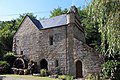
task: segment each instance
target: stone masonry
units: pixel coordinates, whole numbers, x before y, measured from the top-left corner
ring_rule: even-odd
[[[86,77],[88,73],[97,74],[99,73],[101,69],[101,65],[103,62],[103,58],[100,54],[100,53],[95,50],[87,45],[85,42],[84,29],[81,25],[80,21],[79,20],[79,16],[75,7],[72,7],[70,11],[66,14],[61,15],[56,17],[40,21],[37,20],[30,17],[31,16],[26,16],[20,26],[18,30],[14,36],[13,41],[13,52],[15,52],[17,56],[18,55],[24,55],[26,59],[31,60],[32,60],[37,63],[37,65],[38,71],[43,68],[47,69],[49,71],[54,71],[55,67],[59,67],[63,74],[71,74],[77,77]]]

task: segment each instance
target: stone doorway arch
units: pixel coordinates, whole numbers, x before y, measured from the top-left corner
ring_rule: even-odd
[[[48,63],[46,59],[42,59],[40,62],[40,69],[44,69],[48,70]]]
[[[83,78],[82,69],[82,62],[79,60],[77,60],[76,63],[76,78]]]

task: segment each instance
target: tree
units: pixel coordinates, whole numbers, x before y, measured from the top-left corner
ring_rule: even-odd
[[[63,11],[61,8],[62,7],[57,7],[59,8],[55,8],[53,11],[49,12],[51,13],[50,17],[53,17],[58,16],[62,14],[64,14],[68,12],[68,9],[65,8]]]
[[[112,67],[113,68],[108,68],[112,71],[114,70],[113,74],[114,73],[120,73],[120,62],[119,64],[120,60],[120,31],[119,16],[120,12],[119,11],[120,4],[119,0],[92,0],[92,4],[90,5],[88,13],[89,13],[89,17],[90,15],[93,22],[97,22],[98,24],[99,31],[101,35],[101,51],[106,57],[106,63],[104,64],[110,63],[107,65],[112,64],[113,64],[113,61],[115,64],[117,64]],[[108,69],[107,66],[104,66],[105,69]],[[107,75],[111,77],[112,76],[111,74]],[[114,77],[117,79],[118,76]]]
[[[95,13],[95,18],[96,18],[98,22],[99,20],[99,30],[101,33],[102,42],[101,40],[102,44],[101,42],[102,50],[102,52],[106,53],[108,56],[108,57],[113,56],[114,58],[114,54],[119,53],[120,51],[120,36],[119,38],[120,34],[120,30],[119,19],[119,11],[118,13],[120,5],[118,4],[120,3],[119,0],[105,0],[107,1],[101,0],[93,0],[96,2],[93,2],[92,6],[94,7],[93,12],[94,15]],[[107,45],[107,49],[105,49],[106,47]],[[97,5],[98,7],[95,6]]]
[[[15,21],[13,20],[11,21],[2,22],[2,29],[0,31],[0,44],[1,50],[1,54],[5,53],[7,52],[5,51],[11,51],[12,49],[12,37],[15,32],[14,28],[15,24]],[[1,56],[2,56],[3,55],[1,55]]]
[[[94,21],[93,19],[94,19],[92,15],[90,14],[88,14],[89,9],[90,5],[86,6],[88,7],[81,9],[83,10],[79,10],[80,18],[83,25],[85,29],[85,31],[86,43],[91,47],[99,51],[100,51],[99,45],[100,47],[101,41],[100,32],[97,30],[99,29],[98,22]]]

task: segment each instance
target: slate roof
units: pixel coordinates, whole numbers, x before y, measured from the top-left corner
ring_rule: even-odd
[[[43,20],[40,21],[43,27],[44,28],[48,28],[58,26],[67,24],[67,15],[65,14],[51,18]]]
[[[34,24],[35,24],[38,29],[44,28],[43,27],[40,22],[41,21],[39,21],[36,19],[32,17],[28,16]]]
[[[68,24],[67,23],[67,15],[65,14],[51,18],[43,20],[38,21],[38,20],[33,18],[29,16],[28,16],[31,20],[36,26],[37,27],[39,28],[37,29],[42,29],[54,27],[64,25]]]

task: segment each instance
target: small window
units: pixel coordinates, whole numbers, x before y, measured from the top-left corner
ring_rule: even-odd
[[[50,36],[49,39],[49,44],[52,45],[53,45],[53,36]]]
[[[57,59],[55,62],[55,67],[58,67],[59,66],[58,61]]]
[[[21,51],[20,55],[23,55],[23,51]]]

